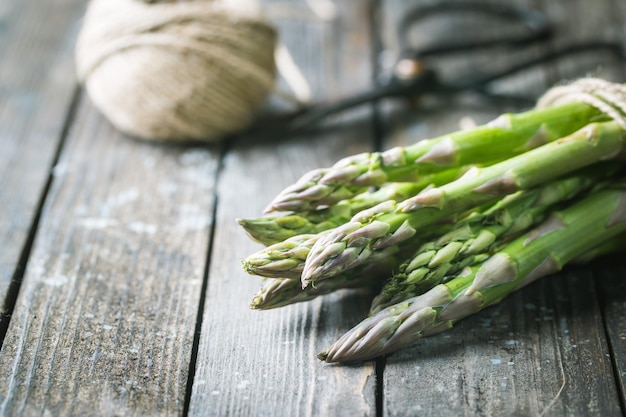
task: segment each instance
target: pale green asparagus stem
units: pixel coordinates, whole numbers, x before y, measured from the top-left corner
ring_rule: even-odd
[[[571,261],[572,264],[586,264],[599,258],[606,255],[610,255],[620,253],[626,253],[626,232],[604,242],[600,245],[588,251],[582,255],[576,258]]]
[[[348,278],[344,275],[336,281],[333,281],[326,285],[321,285],[317,287],[309,287],[302,289],[299,280],[284,278],[270,278],[252,300],[250,306],[252,309],[265,310],[277,308],[301,302],[309,301],[319,296],[328,294],[343,288],[352,288],[367,287],[371,285],[370,281],[376,282],[379,280],[375,277],[369,277],[361,279],[351,276]]]
[[[284,241],[298,235],[313,235],[339,226],[347,222],[353,215],[348,206],[342,206],[329,208],[313,212],[293,213],[282,215],[267,215],[257,218],[237,219],[238,224],[242,227],[251,239],[267,246],[273,245]]]
[[[295,236],[286,240],[267,247],[247,257],[242,263],[243,269],[250,274],[270,278],[283,278],[300,280],[307,255],[317,240],[324,236],[325,232],[318,234],[308,234]],[[411,243],[400,246],[396,245],[389,245],[385,248],[372,255],[368,261],[361,264],[362,268],[384,260],[388,257],[400,253],[404,259],[424,241],[445,233],[451,229],[450,222],[443,224],[437,224],[423,229],[419,238],[415,238]]]
[[[622,188],[598,191],[562,210],[556,211],[542,224],[516,239],[480,264],[470,267],[463,273],[444,284],[440,284],[424,294],[389,307],[366,319],[344,335],[327,350],[319,354],[319,358],[328,362],[357,361],[366,360],[402,349],[420,338],[448,329],[456,322],[479,311],[485,307],[498,302],[514,291],[542,277],[558,272],[565,265],[626,231],[626,192]]]
[[[580,168],[614,158],[623,157],[625,133],[616,122],[592,123],[567,137],[524,153],[488,167],[472,170],[459,179],[439,187],[431,188],[398,204],[392,200],[355,215],[350,222],[326,232],[316,242],[306,259],[301,278],[306,282],[311,282],[340,273],[363,263],[372,254],[390,245],[398,245],[414,236],[419,229],[454,214],[519,191],[531,188],[574,171]]]
[[[345,223],[357,213],[388,200],[402,201],[417,194],[428,186],[438,186],[456,179],[463,175],[472,166],[464,166],[425,176],[420,181],[412,182],[390,183],[384,185],[376,191],[367,191],[347,200],[343,200],[327,208],[298,213],[276,214],[272,213],[258,218],[246,219],[236,219],[240,225],[253,240],[266,245],[276,244],[297,235],[308,234],[315,234],[338,226]]]
[[[279,211],[306,211],[329,205],[361,193],[371,186],[379,186],[387,182],[414,181],[428,174],[464,165],[490,163],[503,160],[569,134],[592,122],[607,120],[606,116],[589,105],[579,102],[538,110],[532,110],[517,114],[505,114],[485,125],[427,140],[420,141],[413,145],[403,148],[393,148],[384,152],[364,153],[342,159],[330,168],[318,169],[305,174],[300,180],[280,193],[266,208],[266,212]]]
[[[457,224],[453,230],[438,239],[422,245],[416,254],[400,265],[398,272],[393,274],[372,302],[370,314],[374,314],[387,306],[398,303],[406,299],[419,295],[453,276],[466,267],[480,261],[507,236],[525,231],[543,220],[554,206],[577,196],[594,187],[607,186],[606,178],[610,177],[620,168],[620,164],[613,167],[604,165],[582,170],[577,174],[525,191],[520,191],[504,198],[487,211],[475,213]]]
[[[385,257],[374,263],[337,276],[332,279],[321,282],[319,286],[302,288],[300,280],[284,278],[267,279],[264,286],[254,297],[250,304],[251,308],[262,310],[277,308],[287,305],[311,300],[319,296],[328,294],[341,289],[352,288],[364,288],[379,289],[389,272],[398,267],[404,256],[397,254]]]
[[[317,241],[323,234],[323,232],[319,234],[308,234],[298,235],[281,242],[269,246],[249,256],[242,263],[243,269],[250,274],[271,278],[285,278],[299,280],[304,266],[304,262],[315,241]]]
[[[288,278],[268,278],[262,288],[254,297],[250,304],[251,308],[264,310],[280,307],[287,305],[311,300],[319,296],[328,294],[340,289],[351,288],[369,288],[373,290],[379,290],[385,280],[393,270],[397,269],[401,263],[413,251],[410,247],[402,251],[392,248],[372,258],[372,262],[365,264],[346,273],[335,276],[331,279],[322,281],[315,287],[309,285],[303,288],[300,280]],[[433,230],[431,234],[445,233],[447,226],[441,226]]]

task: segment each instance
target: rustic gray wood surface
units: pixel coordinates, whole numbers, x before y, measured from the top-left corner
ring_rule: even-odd
[[[4,1],[0,7],[0,96],[0,238],[0,329],[3,334],[7,324],[5,313],[13,307],[15,284],[8,300],[7,295],[13,281],[20,279],[28,251],[39,208],[71,110],[72,99],[77,89],[73,68],[73,44],[83,10],[84,0],[68,1],[53,0],[40,4],[30,1],[11,1]]]
[[[257,217],[273,196],[308,170],[331,164],[340,157],[371,149],[373,142],[371,124],[367,121],[361,126],[343,132],[293,138],[287,142],[267,145],[246,143],[234,146],[226,156],[219,183],[215,233],[195,376],[190,406],[190,415],[207,416],[341,415],[346,412],[355,415],[373,415],[375,411],[375,380],[373,364],[357,367],[326,367],[314,355],[368,311],[367,300],[349,295],[339,296],[271,311],[252,311],[246,306],[261,285],[260,278],[248,276],[240,267],[240,260],[262,247],[251,242],[234,221],[238,217]],[[368,17],[366,3],[358,3],[358,7],[341,5],[342,22],[276,22],[284,31],[285,44],[303,66],[317,98],[337,97],[368,86],[372,78]]]
[[[626,307],[625,267],[622,259],[572,269],[534,284],[444,333],[386,358],[353,366],[328,366],[314,356],[366,315],[372,294],[365,291],[346,291],[271,311],[251,311],[247,305],[262,282],[242,272],[240,260],[258,248],[235,223],[237,217],[256,217],[274,195],[310,169],[330,165],[343,156],[400,145],[455,130],[470,121],[482,123],[516,106],[492,106],[468,94],[453,100],[423,100],[414,109],[404,103],[377,103],[350,114],[317,133],[276,140],[271,133],[254,131],[223,146],[165,146],[129,139],[115,130],[98,112],[78,85],[73,72],[73,46],[86,0],[8,0],[0,5],[0,298],[9,316],[0,318],[1,341],[0,416],[163,415],[224,416],[527,416],[626,416]],[[397,56],[396,23],[409,8],[428,1],[385,0],[361,2],[337,2],[337,18],[325,21],[315,17],[304,1],[265,3],[285,43],[311,85],[316,99],[335,99],[380,82]],[[556,35],[549,43],[513,51],[482,52],[433,62],[447,76],[459,76],[588,39],[625,40],[626,5],[623,1],[545,0],[511,0],[511,4],[543,10],[555,25]],[[536,95],[561,80],[591,74],[622,82],[626,76],[625,63],[599,51],[551,64],[496,84],[499,90]],[[409,34],[420,46],[444,36],[466,36],[451,20],[436,19]],[[492,22],[481,22],[475,34],[489,35],[507,28]]]

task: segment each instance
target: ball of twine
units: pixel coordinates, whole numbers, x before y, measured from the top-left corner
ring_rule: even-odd
[[[273,27],[261,19],[236,10],[216,1],[168,2],[150,3],[138,0],[92,0],[88,7],[77,43],[76,58],[78,76],[97,108],[120,130],[129,135],[145,139],[168,140],[215,140],[242,129],[249,125],[273,88],[275,81],[274,51],[277,35]]]
[[[539,98],[535,107],[539,109],[575,102],[582,102],[594,107],[615,121],[626,131],[626,85],[612,82],[598,78],[588,77],[578,79],[568,84],[559,85],[551,88]]]

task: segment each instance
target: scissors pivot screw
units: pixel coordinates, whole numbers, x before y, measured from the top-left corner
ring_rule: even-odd
[[[414,59],[408,58],[404,58],[399,60],[395,67],[394,71],[394,75],[400,80],[411,80],[415,79],[424,73],[426,69],[424,65],[421,61]]]

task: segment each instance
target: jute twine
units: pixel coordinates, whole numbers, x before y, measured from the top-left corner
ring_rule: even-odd
[[[598,109],[616,122],[626,131],[626,86],[622,84],[610,82],[606,80],[588,77],[579,79],[571,83],[554,87],[548,90],[537,102],[536,108],[543,108],[560,105],[572,102],[584,102]]]
[[[275,73],[274,53],[277,35],[272,26],[260,18],[234,9],[216,1],[199,0],[183,2],[162,2],[150,3],[138,0],[92,0],[87,10],[77,44],[76,59],[78,75],[95,105],[118,129],[132,136],[146,139],[167,140],[216,140],[248,126],[274,87]]]

